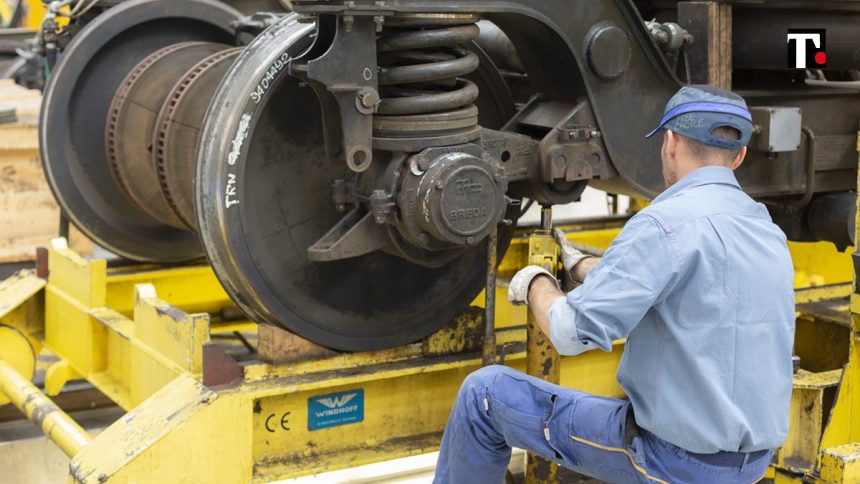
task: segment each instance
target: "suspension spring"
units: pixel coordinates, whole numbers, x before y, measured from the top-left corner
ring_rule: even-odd
[[[472,82],[463,78],[479,67],[478,55],[463,47],[479,36],[476,15],[417,15],[388,18],[378,42],[379,81],[381,98],[374,121],[374,146],[380,149],[410,151],[417,151],[428,147],[455,144],[473,140],[478,137],[478,110],[474,103],[479,94],[478,87]]]

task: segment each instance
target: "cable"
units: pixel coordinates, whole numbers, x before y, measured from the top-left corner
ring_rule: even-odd
[[[534,204],[534,200],[533,199],[529,199],[527,203],[521,208],[520,213],[520,217],[522,217],[529,209]]]
[[[81,10],[73,9],[70,13],[70,18],[77,18],[83,15],[89,11],[97,4],[98,4],[99,0],[92,0],[90,3],[80,9]],[[78,5],[84,5],[85,0],[81,0]]]

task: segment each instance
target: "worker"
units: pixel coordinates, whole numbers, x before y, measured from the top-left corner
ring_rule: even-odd
[[[585,256],[570,245],[563,233],[556,232],[564,268],[581,285],[565,296],[554,275],[536,265],[524,268],[511,279],[508,298],[515,304],[528,304],[537,323],[562,355],[575,355],[595,348],[611,352],[613,341],[628,338],[616,375],[629,400],[606,398],[552,384],[503,366],[488,366],[469,375],[460,389],[443,436],[435,483],[503,482],[513,447],[520,447],[580,473],[611,483],[638,482],[675,483],[753,483],[763,476],[771,460],[772,449],[781,445],[787,434],[792,377],[792,349],[795,318],[792,265],[784,234],[772,223],[766,208],[743,193],[733,172],[743,163],[753,126],[745,101],[735,94],[711,85],[685,86],[670,99],[660,124],[648,137],[662,131],[662,168],[667,189],[629,220],[602,258]]]

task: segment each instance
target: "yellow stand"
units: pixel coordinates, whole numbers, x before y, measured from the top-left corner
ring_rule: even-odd
[[[48,252],[47,280],[27,271],[0,285],[0,322],[15,330],[17,344],[0,339],[0,356],[4,361],[19,352],[30,365],[42,345],[60,359],[47,373],[45,392],[54,394],[71,378],[83,377],[129,413],[90,441],[83,430],[47,435],[74,456],[70,465],[72,482],[261,482],[308,475],[437,450],[454,397],[464,377],[481,366],[482,310],[468,310],[456,323],[415,344],[383,351],[315,356],[303,360],[280,363],[253,362],[239,365],[210,340],[213,332],[256,331],[256,325],[248,321],[223,321],[217,316],[234,308],[207,266],[108,268],[104,260],[84,260],[57,238]],[[562,384],[609,396],[622,395],[613,375],[622,349],[620,342],[611,353],[597,352],[561,360]],[[526,349],[525,313],[507,304],[505,283],[497,288],[497,352],[506,364],[525,371]],[[354,422],[313,428],[314,403],[323,400],[339,409],[360,402],[361,412],[353,412]],[[38,389],[31,394],[65,423],[67,417]],[[516,239],[511,254],[526,254],[527,239]],[[27,363],[12,373],[32,376]],[[26,413],[33,420],[45,410]],[[0,388],[8,380],[0,370]],[[12,352],[13,344],[27,350]]]

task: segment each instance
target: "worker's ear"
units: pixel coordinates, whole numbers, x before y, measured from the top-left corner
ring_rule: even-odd
[[[664,129],[663,152],[664,159],[674,159],[676,158],[679,140],[676,134],[668,129]]]
[[[739,150],[738,154],[733,161],[730,167],[733,170],[737,169],[743,162],[747,153],[747,147],[743,147]]]

